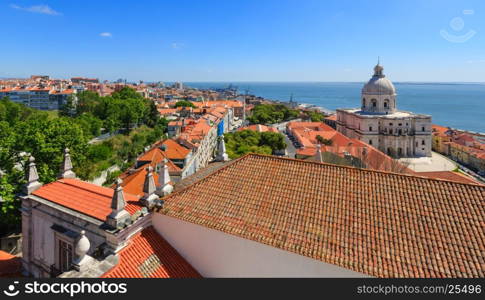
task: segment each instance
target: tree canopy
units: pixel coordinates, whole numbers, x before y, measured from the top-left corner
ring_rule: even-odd
[[[287,145],[285,142],[284,137],[281,133],[271,132],[260,132],[249,130],[244,130],[225,134],[226,150],[230,158],[234,159],[248,153],[271,154],[275,151],[285,149]]]
[[[281,104],[259,104],[254,107],[251,113],[251,116],[248,117],[249,122],[253,124],[271,124],[278,123],[291,120],[297,118],[299,113],[298,110],[289,109],[289,108]]]
[[[147,146],[161,139],[165,136],[168,121],[160,117],[153,103],[131,89],[124,88],[110,96],[102,97],[93,92],[88,91],[78,94],[77,103],[70,103],[68,108],[60,110],[59,114],[30,108],[5,98],[0,100],[0,195],[3,200],[0,210],[0,229],[19,225],[20,219],[19,202],[14,195],[21,192],[22,186],[25,182],[25,169],[29,155],[34,156],[41,183],[49,183],[56,179],[63,157],[63,151],[66,147],[70,149],[74,170],[78,177],[85,180],[93,179],[113,164],[126,169],[142,151]],[[89,141],[101,133],[102,128],[111,133],[123,128],[124,135],[114,135],[108,139],[96,144],[90,144]]]
[[[174,106],[175,108],[182,107],[190,107],[195,108],[195,105],[191,102],[186,100],[182,100],[177,102],[176,103]]]

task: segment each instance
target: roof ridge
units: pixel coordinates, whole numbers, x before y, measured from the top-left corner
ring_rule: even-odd
[[[48,184],[51,184],[57,182],[58,182],[74,187],[102,196],[106,196],[106,195],[96,191],[91,190],[81,186],[70,183],[65,181],[67,179],[59,179],[55,181]],[[84,184],[88,184],[93,185],[97,188],[109,190],[114,192],[114,190],[110,188],[96,185],[96,184],[78,179],[77,178],[69,179],[70,180],[74,180],[82,182]],[[138,199],[139,197],[136,195],[128,193],[124,191],[123,192],[125,196],[127,196],[126,195],[134,197]],[[108,196],[111,197],[113,196]]]
[[[477,184],[467,183],[463,183],[450,180],[430,178],[428,177],[423,177],[415,175],[409,174],[398,173],[389,171],[375,170],[373,169],[359,168],[351,166],[347,166],[328,163],[322,163],[318,162],[292,158],[285,157],[281,157],[270,155],[255,153],[250,153],[240,158],[242,158],[250,155],[253,156],[268,157],[273,159],[277,159],[295,161],[305,163],[321,165],[326,165],[340,168],[355,169],[360,170],[364,172],[378,173],[382,173],[400,176],[416,178],[422,178],[430,180],[440,181],[444,181],[453,183],[469,185],[474,186],[483,187],[483,185]]]

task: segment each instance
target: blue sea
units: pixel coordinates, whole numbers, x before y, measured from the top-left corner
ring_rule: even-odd
[[[432,115],[432,123],[460,129],[481,132],[485,132],[485,84],[465,83],[394,83],[397,90],[397,109]],[[355,83],[302,82],[233,82],[232,85],[238,87],[240,93],[244,93],[248,89],[250,94],[274,100],[288,101],[293,93],[293,99],[298,102],[312,104],[331,110],[339,108],[351,108],[360,106],[360,91],[365,82]],[[228,87],[229,83],[215,82],[186,82],[186,86],[197,88],[223,88]]]

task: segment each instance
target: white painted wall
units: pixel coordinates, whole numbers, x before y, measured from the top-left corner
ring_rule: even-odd
[[[263,244],[214,230],[160,214],[154,212],[152,220],[154,228],[197,270],[205,277],[368,277],[367,275],[313,259]]]

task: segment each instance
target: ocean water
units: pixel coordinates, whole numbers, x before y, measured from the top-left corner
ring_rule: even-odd
[[[397,91],[397,106],[399,110],[411,111],[416,113],[431,114],[433,123],[454,128],[481,132],[485,132],[485,84],[461,83],[394,83]],[[274,100],[288,101],[293,93],[293,99],[298,102],[312,104],[331,110],[339,108],[347,108],[360,107],[360,92],[365,82],[355,83],[302,82],[233,82],[232,84],[238,87],[240,93],[244,93],[247,88],[251,94]],[[188,82],[184,85],[196,88],[226,88],[230,83]]]

